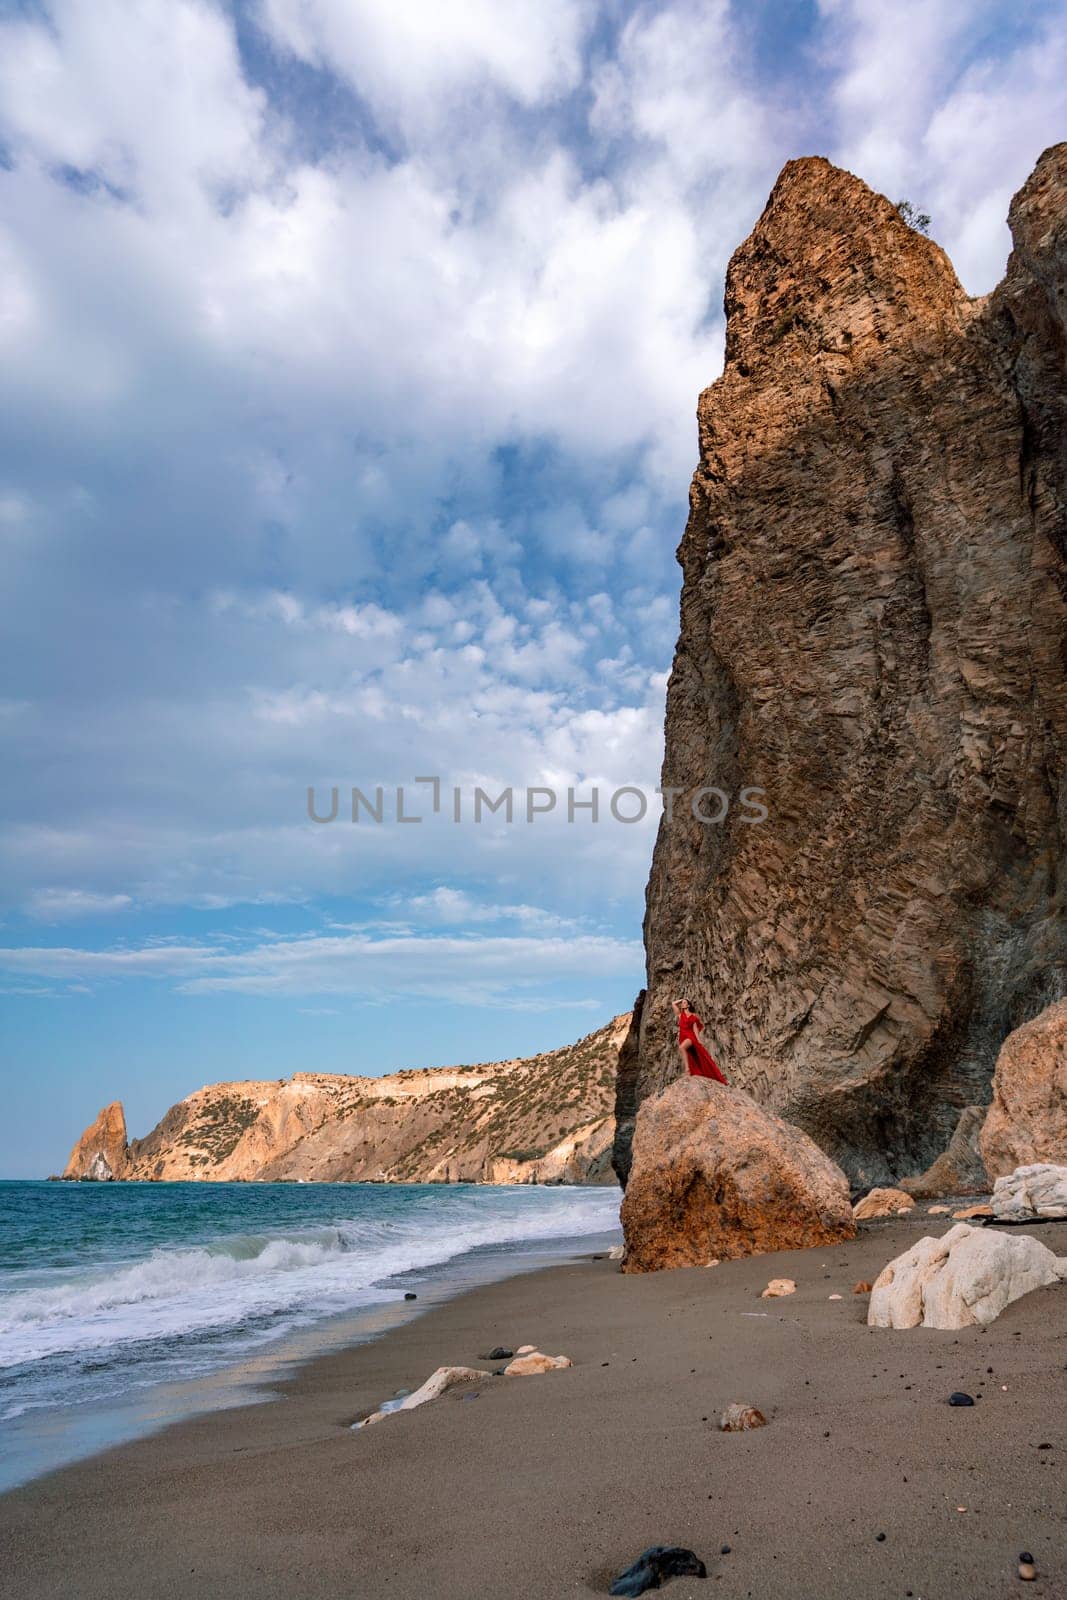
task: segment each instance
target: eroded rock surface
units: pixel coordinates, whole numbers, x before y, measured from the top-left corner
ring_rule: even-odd
[[[989,1193],[991,1180],[980,1151],[978,1141],[987,1113],[985,1106],[971,1106],[964,1109],[947,1148],[922,1174],[900,1180],[900,1188],[910,1195],[923,1199],[955,1195],[982,1194]]]
[[[695,1265],[785,1249],[800,1249],[854,1237],[855,1229],[846,1177],[803,1132],[762,1110],[748,1094],[707,1079],[685,1076],[643,1103],[637,1118],[633,1144],[633,1164],[621,1211],[626,1247],[622,1270],[632,1273]]]
[[[1067,1163],[1067,1000],[1046,1008],[1040,1015],[1011,1033],[1000,1050],[993,1078],[993,1098],[978,1138],[987,1169],[994,1179],[1012,1173],[1017,1167],[1037,1163]]]
[[[1067,451],[1065,447],[1067,144],[1047,150],[1009,210],[1014,246],[1003,283],[984,299],[969,299],[939,245],[908,228],[891,202],[819,157],[789,162],[726,277],[726,370],[698,402],[700,453],[679,557],[684,571],[680,633],[668,695],[663,785],[678,792],[660,828],[646,901],[647,990],[620,1111],[615,1160],[625,1177],[632,1113],[677,1073],[671,997],[686,993],[705,1020],[707,1042],[731,1082],[806,1129],[861,1187],[919,1173],[946,1149],[964,1106],[988,1103],[992,1067],[1005,1034],[1063,993],[1067,941],[1062,872],[1067,752]],[[719,827],[694,821],[689,802],[700,786],[762,787],[769,820],[755,826],[738,803]]]
[[[1043,1162],[1020,1167],[1014,1172],[996,1179],[992,1202],[992,1215],[1000,1222],[1023,1222],[1033,1220],[1061,1220],[1067,1218],[1067,1167]]]
[[[106,1181],[121,1179],[127,1175],[128,1163],[127,1133],[122,1103],[117,1101],[104,1108],[73,1147],[63,1177],[89,1180]]]
[[[959,1223],[941,1238],[925,1237],[881,1271],[872,1290],[868,1319],[869,1326],[903,1329],[919,1326],[954,1329],[992,1322],[1009,1303],[1035,1290],[1067,1279],[1067,1259],[1059,1259],[1044,1245],[1027,1235],[990,1232]]]

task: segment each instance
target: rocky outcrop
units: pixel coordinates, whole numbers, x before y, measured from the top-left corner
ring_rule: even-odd
[[[63,1174],[64,1178],[98,1181],[111,1181],[126,1177],[128,1168],[127,1132],[122,1104],[116,1101],[104,1108],[74,1146]]]
[[[1041,1163],[1022,1166],[1011,1174],[998,1178],[995,1183],[992,1202],[992,1214],[998,1222],[1023,1222],[1037,1220],[1061,1220],[1067,1218],[1067,1167]]]
[[[984,1106],[965,1107],[947,1148],[924,1173],[900,1180],[899,1187],[917,1198],[927,1199],[955,1195],[984,1194],[990,1192],[991,1180],[977,1144],[987,1112]]]
[[[686,1076],[644,1102],[637,1117],[633,1143],[633,1163],[621,1211],[625,1242],[624,1271],[631,1273],[694,1265],[780,1250],[808,1248],[854,1237],[855,1229],[845,1176],[800,1130],[763,1111],[747,1094],[706,1079]]]
[[[274,1180],[532,1183],[614,1183],[611,1163],[616,1062],[631,1019],[625,1014],[573,1045],[534,1057],[487,1064],[402,1072],[376,1078],[307,1073],[280,1080],[247,1080],[204,1087],[170,1109],[150,1135],[127,1144],[121,1104],[110,1106],[76,1146],[66,1176],[84,1176],[97,1149],[102,1150],[115,1177],[164,1180]],[[109,1117],[116,1131],[110,1141],[100,1132]]]
[[[1014,247],[1000,288],[978,301],[965,295],[943,250],[905,224],[894,205],[820,157],[789,162],[727,275],[725,372],[699,399],[700,454],[679,558],[684,572],[679,639],[668,694],[663,788],[674,793],[661,823],[646,900],[647,989],[616,1139],[616,1159],[625,1177],[632,1113],[677,1073],[672,997],[688,994],[706,1023],[706,1042],[732,1082],[803,1128],[863,1187],[920,1172],[945,1149],[964,1107],[988,1102],[992,1066],[1005,1035],[1067,989],[1064,840],[1067,817],[1067,292],[1067,144],[1048,150],[1010,208]],[[767,821],[735,802],[719,826],[695,820],[692,803],[709,784],[737,800],[746,786],[761,787]]]
[[[873,1286],[868,1318],[869,1326],[904,1329],[919,1326],[952,1330],[991,1322],[1013,1301],[1035,1290],[1067,1279],[1067,1259],[1058,1259],[1041,1242],[1027,1236],[988,1232],[959,1223],[941,1238],[925,1237],[884,1268]]]
[[[991,1177],[1007,1175],[1022,1165],[1045,1162],[1067,1162],[1067,1000],[1048,1007],[1039,1016],[1011,1033],[1000,1050],[993,1078],[993,1098],[979,1136],[979,1146]]]

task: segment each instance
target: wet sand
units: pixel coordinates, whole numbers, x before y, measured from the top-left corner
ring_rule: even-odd
[[[1067,1286],[1041,1291],[1011,1306],[988,1330],[890,1332],[866,1328],[867,1299],[850,1292],[913,1240],[948,1223],[918,1217],[866,1225],[850,1245],[639,1277],[623,1276],[609,1259],[579,1261],[475,1289],[370,1343],[316,1359],[265,1403],[197,1418],[60,1471],[0,1498],[0,1590],[21,1600],[263,1596],[289,1600],[556,1600],[605,1592],[611,1579],[651,1543],[682,1543],[706,1560],[709,1580],[674,1579],[661,1591],[671,1599],[968,1600],[1017,1594],[1067,1599]],[[483,1366],[487,1350],[526,1343],[573,1358],[574,1369],[525,1379],[487,1378],[469,1400],[462,1388],[423,1408],[353,1433],[348,1424],[444,1364]],[[733,1400],[761,1407],[770,1426],[747,1435],[721,1435],[714,1424]],[[772,1276],[796,1278],[796,1296],[763,1302],[758,1293]],[[1059,1255],[1067,1254],[1067,1222],[1032,1230]],[[1015,1572],[1020,1550],[1035,1555],[1039,1580],[1023,1585]],[[958,1388],[981,1397],[973,1408],[949,1408],[947,1396]]]

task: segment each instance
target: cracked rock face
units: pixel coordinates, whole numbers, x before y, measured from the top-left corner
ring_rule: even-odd
[[[121,1102],[116,1101],[104,1108],[74,1146],[64,1172],[65,1177],[101,1181],[108,1181],[125,1177],[129,1163],[129,1155],[124,1114]]]
[[[1001,286],[979,301],[965,295],[943,250],[906,226],[891,203],[819,157],[788,163],[728,274],[726,371],[699,400],[700,455],[680,557],[684,573],[680,634],[668,694],[663,785],[683,792],[661,824],[646,901],[647,994],[622,1064],[615,1162],[625,1176],[636,1108],[678,1073],[671,997],[688,994],[705,1021],[707,1043],[733,1083],[807,1131],[862,1186],[920,1173],[945,1149],[965,1107],[988,1103],[995,1056],[1007,1033],[1067,991],[1067,919],[1062,915],[1067,744],[1067,144],[1048,150],[1010,208],[1013,251]],[[737,805],[719,827],[694,821],[688,797],[702,785],[762,787],[769,820],[755,826]]]

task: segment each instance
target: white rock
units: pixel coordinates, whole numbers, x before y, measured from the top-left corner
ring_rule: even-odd
[[[1037,1218],[1067,1219],[1067,1167],[1043,1162],[1019,1167],[1009,1175],[998,1178],[995,1183],[992,1204],[994,1217],[1001,1221],[1025,1221]]]
[[[620,1243],[612,1246],[608,1253],[609,1260],[616,1260],[620,1261],[624,1258],[625,1246]]]
[[[536,1352],[537,1347],[532,1344],[525,1344],[517,1347],[516,1355],[521,1357]]]
[[[1042,1244],[1028,1236],[997,1233],[959,1223],[941,1238],[925,1237],[884,1268],[872,1289],[868,1320],[869,1326],[903,1329],[919,1325],[949,1330],[992,1322],[1008,1304],[1033,1290],[1067,1278],[1067,1258],[1058,1259]]]
[[[393,1405],[387,1410],[380,1410],[355,1426],[370,1426],[392,1415],[413,1409],[439,1397],[445,1390],[458,1384],[469,1383],[492,1377],[491,1373],[485,1370],[460,1367],[439,1367],[421,1387],[403,1399],[399,1405]]]
[[[777,1278],[770,1280],[766,1288],[762,1291],[761,1298],[773,1298],[789,1296],[796,1292],[796,1284],[794,1280],[786,1278]]]

